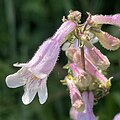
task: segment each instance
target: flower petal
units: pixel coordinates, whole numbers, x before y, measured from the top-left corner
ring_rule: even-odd
[[[38,89],[39,102],[42,104],[44,104],[46,101],[48,97],[47,87],[46,83],[47,85],[46,81],[47,83],[47,78],[43,79],[42,79]]]
[[[25,71],[24,70],[22,67],[19,71],[13,74],[7,76],[6,79],[6,83],[8,87],[13,88],[19,87],[25,85],[26,81],[27,80],[23,78],[23,75],[21,75],[21,72]]]
[[[99,32],[94,32],[97,37],[98,37],[99,41],[103,47],[107,49],[108,50],[117,50],[120,46],[120,40],[118,38],[114,37],[106,32],[101,31]]]
[[[24,93],[22,97],[22,102],[26,105],[30,103],[31,103],[35,96],[37,92],[38,86],[38,81],[36,80],[31,80],[33,79],[29,80],[28,80],[25,86]]]

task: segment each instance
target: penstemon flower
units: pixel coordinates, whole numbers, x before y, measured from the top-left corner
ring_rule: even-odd
[[[48,96],[46,81],[47,81],[47,78],[54,67],[58,57],[60,49],[60,46],[65,39],[65,37],[75,29],[76,25],[74,22],[70,21],[65,21],[57,31],[54,36],[50,38],[41,45],[38,50],[33,57],[28,63],[14,64],[14,66],[18,67],[22,67],[17,73],[7,76],[6,81],[6,83],[8,87],[13,88],[19,87],[25,85],[25,91],[23,97],[22,95],[22,100],[24,104],[28,104],[31,103],[35,96],[38,91],[39,100],[42,105],[46,100]]]
[[[83,101],[84,106],[84,110],[82,111],[77,110],[72,104],[72,106],[70,111],[70,115],[73,120],[96,120],[96,118],[93,112],[94,99],[95,100],[99,101],[98,100],[107,94],[111,85],[110,81],[111,79],[112,78],[107,79],[104,74],[104,73],[110,65],[110,61],[109,60],[106,56],[101,53],[101,51],[94,46],[94,40],[96,37],[101,44],[101,45],[108,50],[117,50],[120,46],[120,40],[117,38],[110,35],[106,32],[101,31],[101,25],[99,24],[110,24],[119,26],[120,24],[115,22],[116,21],[119,16],[119,14],[113,16],[112,21],[107,19],[112,19],[107,16],[99,16],[101,17],[97,16],[99,15],[93,16],[89,14],[89,15],[86,21],[83,25],[80,24],[81,27],[76,28],[75,33],[74,32],[75,36],[71,38],[75,40],[74,41],[70,41],[73,43],[67,43],[63,46],[65,51],[66,51],[66,55],[68,58],[68,63],[64,68],[68,69],[68,75],[70,75],[73,77],[74,85],[79,89],[81,94],[82,94],[81,101]],[[63,82],[67,83],[67,85],[70,91],[70,93],[72,93],[69,84],[68,86],[68,82],[66,79]],[[102,21],[99,23],[100,19]],[[113,20],[114,17],[116,20]],[[97,17],[99,18],[97,21]],[[109,20],[108,21],[108,22],[105,21]],[[72,97],[71,100],[73,99]]]
[[[84,111],[80,112],[77,111],[73,108],[71,108],[70,113],[71,118],[74,120],[96,120],[96,118],[93,112],[93,109],[94,97],[92,92],[83,92],[82,97],[83,101],[85,105],[85,107]]]
[[[85,50],[85,56],[96,66],[98,66],[96,67],[102,70],[107,70],[107,69],[110,65],[109,59],[104,55],[103,55],[99,49],[98,49],[93,45],[89,42],[90,43],[84,44],[86,45]]]
[[[91,31],[92,32],[98,37],[99,41],[103,47],[109,50],[115,50],[119,48],[120,46],[120,40],[118,38],[114,37],[113,36],[108,34],[107,32],[103,32],[102,30],[99,30],[99,28],[95,29],[97,28],[95,26],[97,25],[102,24],[100,25],[104,24],[108,24],[115,25],[120,27],[120,14],[117,14],[113,15],[109,15],[111,16],[107,15],[103,16],[104,15],[93,15],[91,19],[91,21],[94,27],[96,28],[92,28]],[[96,25],[94,26],[94,23]]]
[[[93,112],[94,96],[92,92],[83,92],[82,96],[85,106],[85,108],[83,112],[79,112],[78,115],[77,119],[80,120],[96,120],[95,116]]]

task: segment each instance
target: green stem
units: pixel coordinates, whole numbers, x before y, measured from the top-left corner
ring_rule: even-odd
[[[81,48],[81,55],[82,67],[85,72],[85,62],[84,49],[84,44]]]

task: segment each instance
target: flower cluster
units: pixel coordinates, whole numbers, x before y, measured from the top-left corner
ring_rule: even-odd
[[[88,17],[85,23],[81,24],[81,13],[78,11],[71,11],[67,18],[63,17],[63,23],[54,35],[43,43],[33,57],[29,62],[19,64],[17,63],[13,65],[17,67],[22,67],[19,71],[13,74],[6,77],[6,83],[8,87],[13,88],[19,87],[21,86],[25,86],[24,93],[22,97],[23,104],[27,104],[31,103],[37,92],[38,94],[40,103],[42,104],[46,101],[48,96],[47,87],[47,79],[49,75],[53,69],[57,61],[60,50],[61,45],[63,45],[62,49],[64,50],[68,59],[68,63],[63,67],[68,70],[68,75],[66,75],[65,79],[60,81],[65,85],[67,85],[70,92],[71,106],[70,115],[72,119],[77,120],[96,120],[93,110],[94,101],[97,101],[108,93],[110,88],[111,84],[110,82],[111,78],[106,78],[104,73],[110,65],[110,63],[107,57],[101,53],[101,51],[94,46],[95,42],[99,41],[102,46],[108,50],[117,50],[120,46],[120,41],[119,39],[108,34],[108,33],[101,30],[102,24],[109,24],[113,25],[120,26],[119,17],[120,19],[120,14],[118,14],[111,16],[96,15],[92,15],[88,13]]]
[[[108,94],[111,84],[110,80],[111,81],[112,77],[108,79],[104,74],[107,69],[110,65],[110,61],[109,60],[106,56],[102,54],[100,50],[96,48],[94,44],[95,44],[96,41],[99,41],[102,46],[108,50],[117,50],[120,46],[120,40],[108,34],[108,33],[101,30],[102,24],[110,24],[119,26],[120,23],[116,22],[116,21],[120,15],[120,14],[115,15],[111,16],[93,15],[88,14],[88,18],[84,24],[79,24],[81,23],[77,21],[77,26],[75,30],[74,34],[71,35],[69,39],[70,42],[66,42],[63,46],[63,49],[66,53],[66,55],[68,59],[68,64],[63,67],[68,70],[68,74],[62,82],[61,80],[62,83],[67,85],[70,91],[71,105],[70,115],[73,120],[96,120],[96,118],[93,112],[93,109],[94,101],[97,101],[104,96]]]

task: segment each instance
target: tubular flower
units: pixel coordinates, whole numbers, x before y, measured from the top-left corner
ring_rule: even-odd
[[[85,107],[84,111],[80,112],[77,111],[73,108],[71,108],[70,113],[71,118],[74,120],[96,120],[95,116],[93,112],[93,109],[94,97],[92,92],[83,92],[82,97],[83,101],[85,105]]]
[[[65,79],[70,92],[70,95],[72,107],[73,107],[78,111],[83,111],[84,109],[84,105],[82,99],[82,98],[78,89],[75,85],[75,84],[72,77],[71,76],[67,76]]]
[[[95,116],[93,112],[93,106],[94,100],[94,96],[92,92],[83,92],[82,96],[85,106],[85,108],[83,112],[79,112],[77,118],[77,120],[96,120]]]
[[[75,29],[76,25],[74,22],[67,20],[69,21],[64,22],[61,26],[57,31],[54,36],[50,38],[41,45],[38,50],[33,57],[28,63],[14,64],[14,66],[18,67],[22,67],[19,71],[6,77],[6,83],[8,87],[13,88],[19,87],[21,86],[25,86],[24,93],[22,97],[22,100],[24,104],[28,104],[31,103],[35,96],[38,91],[39,101],[42,105],[47,99],[48,95],[46,82],[47,80],[47,78],[53,69],[55,65],[58,58],[59,53],[61,44],[62,44],[65,39],[65,37]]]
[[[102,70],[106,70],[110,65],[110,63],[107,57],[101,53],[102,52],[93,45],[92,46],[92,42],[91,44],[90,42],[86,44],[85,51],[85,55],[88,59],[89,58],[90,61],[96,66],[98,66],[96,67]]]
[[[114,15],[93,15],[92,17],[92,21],[97,24],[109,24],[113,25],[120,26],[120,14],[116,14]]]

